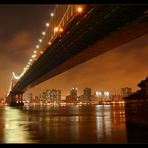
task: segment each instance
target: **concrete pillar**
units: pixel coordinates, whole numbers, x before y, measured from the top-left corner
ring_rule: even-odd
[[[21,98],[21,94],[19,93],[18,93],[18,103],[22,102],[21,101],[20,96]]]
[[[15,103],[16,101],[15,94],[13,92],[11,95],[11,102]]]
[[[16,106],[16,95],[18,94],[11,92],[10,97],[10,106]]]
[[[20,101],[22,104],[23,100],[23,92],[21,92],[20,95]]]
[[[23,93],[25,92],[21,92],[20,95],[20,106],[24,106],[23,99]]]

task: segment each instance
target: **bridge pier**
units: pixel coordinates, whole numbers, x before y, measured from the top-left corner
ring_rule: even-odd
[[[10,104],[9,105],[14,107],[19,106],[17,107],[22,106],[24,105],[23,100],[23,92],[18,92],[16,93],[10,92]]]
[[[19,99],[18,106],[24,106],[23,99],[23,92],[21,92],[17,95],[19,95]]]
[[[16,94],[12,92],[10,92],[10,104],[8,105],[12,106],[16,106]]]

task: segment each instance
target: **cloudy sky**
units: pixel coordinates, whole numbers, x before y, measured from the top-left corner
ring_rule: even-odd
[[[78,93],[81,94],[84,87],[91,87],[93,92],[97,90],[107,90],[113,92],[120,92],[121,87],[132,87],[133,91],[135,91],[138,89],[137,84],[148,75],[148,67],[147,69],[148,61],[148,35],[143,35],[145,36],[140,37],[115,49],[109,51],[82,64],[79,65],[51,79],[44,82],[39,85],[28,91],[32,92],[37,95],[42,92],[48,89],[54,88],[62,90],[62,96],[68,95],[71,87],[78,87]],[[52,12],[54,5],[0,5],[0,97],[5,97],[8,90],[12,72],[21,73],[23,69],[27,63],[32,54],[37,42],[41,35],[41,33],[45,28],[45,23],[49,20],[49,16],[50,12]]]
[[[41,32],[46,28],[45,23],[50,20],[49,19],[50,13],[53,11],[54,5],[31,5],[28,4],[24,5],[0,5],[0,97],[4,97],[7,93],[12,73],[14,71],[19,74],[19,72],[20,74],[27,63],[32,54],[38,40],[41,36]]]

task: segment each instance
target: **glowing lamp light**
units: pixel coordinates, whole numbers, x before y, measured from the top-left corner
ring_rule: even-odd
[[[32,54],[32,58],[35,58],[36,57],[35,53],[33,56]]]
[[[109,92],[106,92],[106,95],[109,96]]]
[[[49,23],[46,23],[46,26],[49,27]]]
[[[51,42],[49,40],[48,44],[51,45]]]
[[[99,91],[99,95],[102,95],[101,91],[100,93]]]
[[[60,28],[60,32],[63,32],[63,30],[64,29]]]
[[[81,13],[83,9],[81,8],[83,7],[78,7],[77,10],[80,14]]]
[[[30,59],[30,62],[32,62],[32,59]]]
[[[98,90],[96,93],[96,96],[100,95],[99,94]]]
[[[57,32],[58,31],[58,27],[55,27],[54,30],[54,32]]]
[[[37,45],[36,48],[39,48],[39,45]]]
[[[34,51],[35,54],[37,51]]]
[[[42,42],[42,39],[39,39],[39,42]]]
[[[42,32],[42,35],[45,35],[45,32]]]
[[[42,54],[43,54],[43,51],[39,52]]]
[[[50,14],[53,18],[54,14],[53,13]]]

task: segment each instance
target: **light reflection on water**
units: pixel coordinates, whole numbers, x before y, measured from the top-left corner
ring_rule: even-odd
[[[3,118],[4,122],[4,131],[3,135],[4,139],[3,139],[2,143],[29,143],[27,142],[31,143],[33,142],[29,136],[30,136],[28,130],[27,132],[26,124],[29,125],[29,123],[26,119],[26,122],[22,117],[23,114],[21,110],[17,109],[18,108],[5,107],[4,110],[4,114]]]
[[[125,120],[125,116],[124,105],[93,105],[67,105],[63,106],[34,106],[28,107],[30,106],[25,106],[21,109],[14,108],[6,106],[0,107],[0,143],[128,143],[126,131]]]

